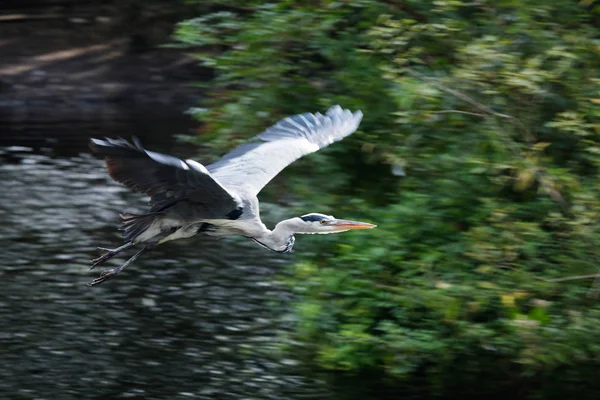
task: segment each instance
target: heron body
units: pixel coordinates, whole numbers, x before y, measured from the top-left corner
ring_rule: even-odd
[[[352,229],[369,229],[376,225],[354,221],[342,220],[323,214],[313,213],[284,220],[270,230],[261,222],[257,195],[261,189],[285,167],[304,155],[314,152],[353,133],[362,119],[362,113],[345,110],[335,105],[325,115],[306,113],[285,118],[248,142],[238,147],[213,164],[205,166],[193,160],[182,160],[175,157],[146,150],[135,137],[132,142],[121,139],[91,139],[90,148],[95,155],[105,158],[109,175],[133,191],[147,194],[150,198],[150,210],[144,214],[121,213],[125,244],[115,249],[100,248],[105,254],[92,261],[92,269],[123,251],[138,245],[142,248],[120,267],[105,271],[89,285],[97,285],[113,277],[142,254],[156,245],[169,241],[193,237],[199,233],[218,237],[240,235],[253,239],[257,244],[272,251],[284,253],[291,251],[295,241],[294,234],[324,234],[341,232]]]

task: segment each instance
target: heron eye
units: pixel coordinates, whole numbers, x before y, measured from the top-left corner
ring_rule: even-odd
[[[321,220],[320,223],[321,224],[323,225],[324,224],[328,221],[326,220]]]

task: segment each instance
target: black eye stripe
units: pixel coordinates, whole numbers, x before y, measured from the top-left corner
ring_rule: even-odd
[[[320,221],[328,218],[320,215],[309,214],[309,215],[302,216],[300,217],[303,221],[308,222],[313,222]]]

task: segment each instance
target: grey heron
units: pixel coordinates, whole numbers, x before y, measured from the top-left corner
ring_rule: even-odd
[[[236,148],[216,162],[206,167],[193,160],[184,160],[144,149],[138,139],[134,137],[131,142],[123,139],[91,139],[90,148],[95,155],[104,157],[109,175],[133,191],[150,195],[149,211],[143,214],[121,213],[125,244],[114,249],[98,248],[106,253],[92,261],[91,269],[129,248],[140,245],[141,249],[121,266],[103,271],[89,286],[100,284],[120,273],[125,267],[156,245],[172,240],[192,237],[200,233],[215,236],[241,235],[272,251],[286,253],[292,249],[296,234],[325,234],[343,232],[348,230],[375,228],[372,224],[335,218],[329,215],[314,213],[283,220],[270,231],[261,221],[257,196],[261,189],[284,168],[302,156],[315,152],[353,133],[363,118],[361,111],[352,112],[335,105],[324,114],[305,113],[285,118],[244,144]]]

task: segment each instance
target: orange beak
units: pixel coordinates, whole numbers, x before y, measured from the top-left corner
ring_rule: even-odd
[[[336,220],[331,222],[330,225],[341,231],[344,230],[351,230],[370,229],[375,228],[377,225],[362,222],[347,220],[336,219]]]

